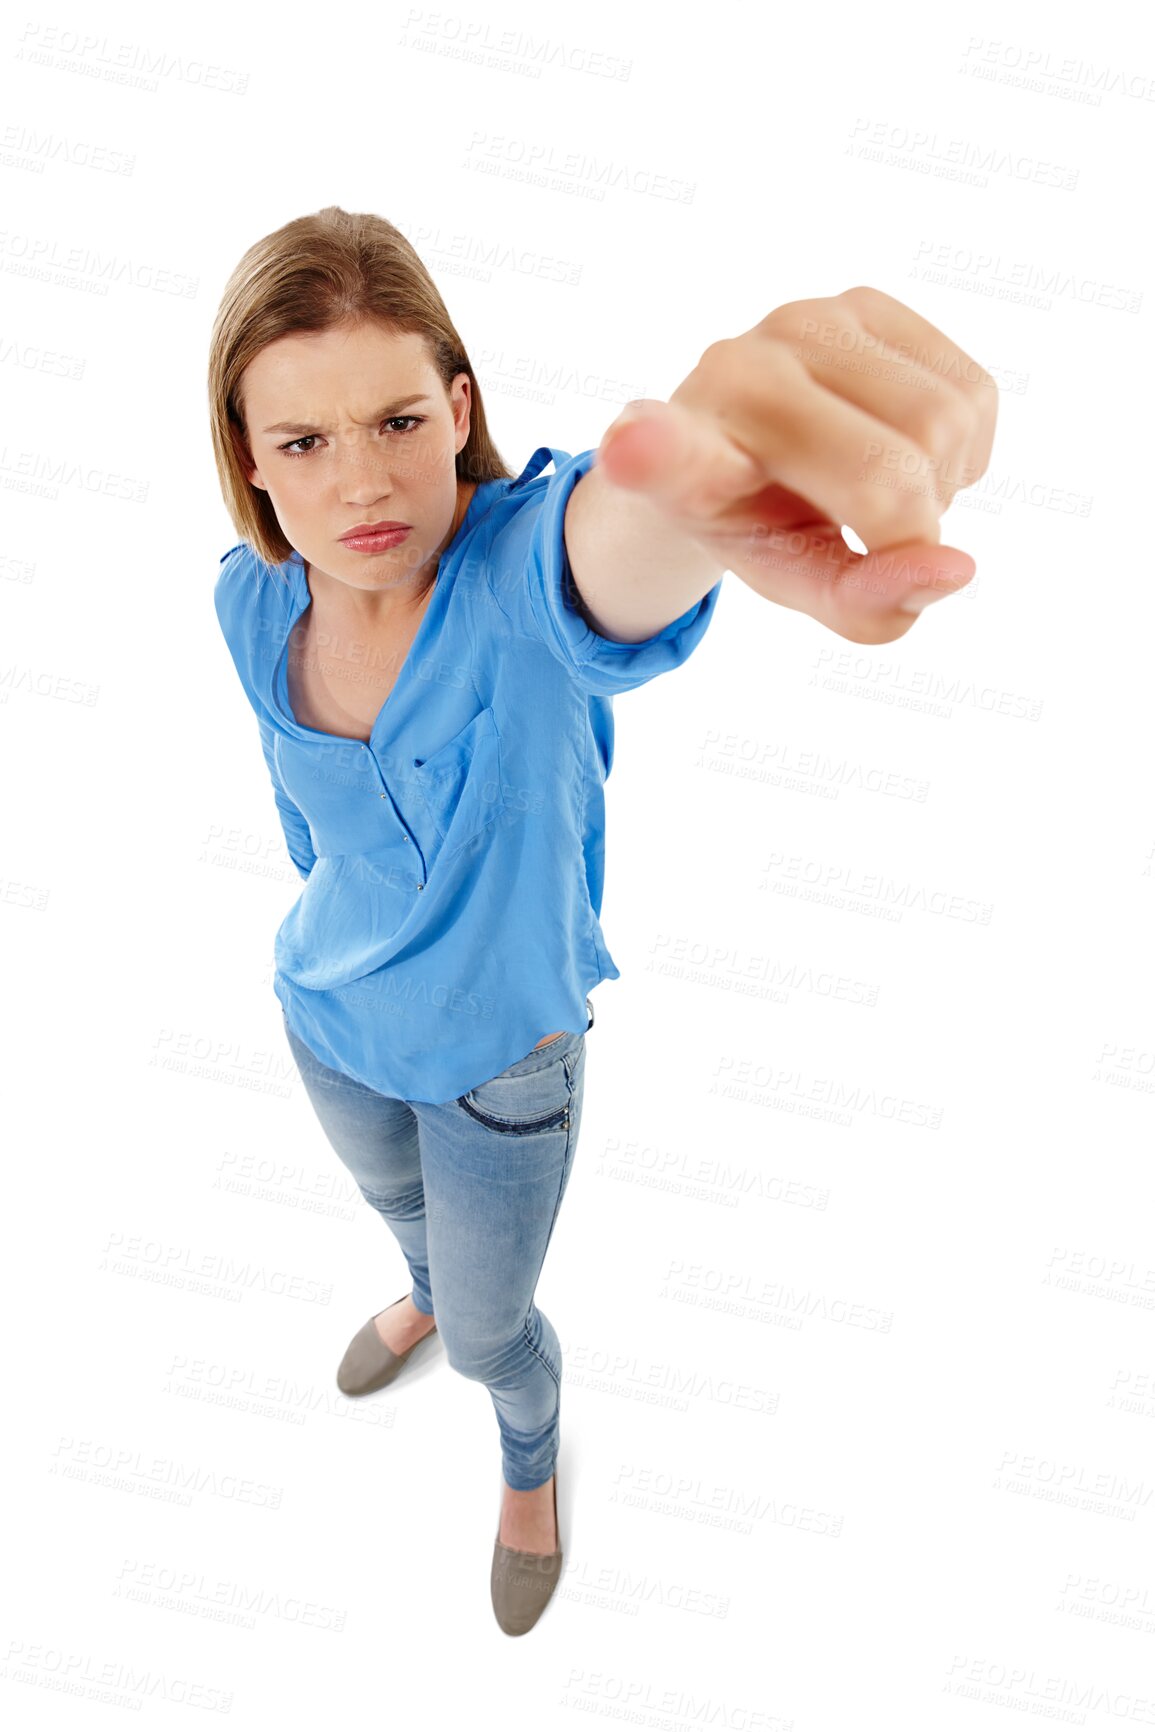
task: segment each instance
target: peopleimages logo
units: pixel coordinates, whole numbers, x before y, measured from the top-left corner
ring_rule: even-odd
[[[909,909],[981,925],[990,925],[994,906],[954,891],[926,886],[879,872],[862,871],[855,865],[829,862],[775,851],[768,856],[762,870],[769,876],[761,880],[759,888],[849,908],[877,906],[878,914],[898,918]],[[771,885],[770,876],[776,877],[780,881]]]

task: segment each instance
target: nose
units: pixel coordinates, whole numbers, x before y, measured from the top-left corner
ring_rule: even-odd
[[[392,495],[394,489],[393,474],[397,467],[396,456],[387,453],[381,446],[355,440],[341,443],[337,457],[337,481],[343,500],[351,504],[373,504]]]

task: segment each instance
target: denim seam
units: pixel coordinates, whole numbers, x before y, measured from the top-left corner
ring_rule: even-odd
[[[542,1259],[534,1285],[535,1290],[552,1237],[559,1211],[567,1170],[571,1157],[573,1134],[573,1098],[574,1094],[573,1071],[568,1061],[570,1054],[561,1058],[566,1070],[567,1088],[566,1146],[559,1177],[559,1185],[549,1228],[547,1232]],[[527,1347],[549,1373],[557,1386],[560,1398],[561,1381],[559,1376],[538,1351],[530,1338],[528,1317],[523,1330]]]
[[[526,1345],[530,1352],[546,1370],[557,1388],[560,1396],[560,1379],[557,1373],[549,1363],[538,1350],[530,1337],[528,1319],[523,1328],[523,1332]]]

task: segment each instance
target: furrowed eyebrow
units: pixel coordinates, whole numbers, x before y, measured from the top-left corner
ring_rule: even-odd
[[[396,401],[381,408],[366,425],[372,425],[382,420],[396,415],[403,410],[416,404],[431,401],[427,394],[414,394]],[[306,436],[323,433],[324,429],[310,425],[282,422],[264,428],[263,432],[267,434],[282,433],[297,436]]]

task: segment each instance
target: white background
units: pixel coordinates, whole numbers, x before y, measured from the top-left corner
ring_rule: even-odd
[[[497,6],[496,13],[207,4],[177,17],[141,7],[19,9],[5,25],[2,277],[4,845],[6,1517],[2,1671],[19,1726],[392,1724],[760,1729],[1155,1724],[1155,1386],[1150,945],[1155,884],[1148,542],[1140,510],[1150,463],[1150,182],[1155,44],[1123,8],[699,8]],[[581,1145],[538,1294],[565,1350],[559,1492],[566,1574],[541,1625],[513,1644],[494,1623],[487,1584],[501,1490],[491,1399],[429,1352],[397,1386],[348,1404],[332,1381],[348,1336],[406,1285],[401,1254],[326,1145],[285,1047],[271,979],[273,932],[297,893],[252,720],[211,603],[220,555],[238,539],[218,494],[205,409],[207,337],[227,273],[255,238],[330,202],[396,222],[433,272],[477,368],[497,443],[515,474],[536,446],[593,447],[628,396],[668,397],[712,339],[741,333],[782,302],[870,283],[920,311],[997,377],[1001,411],[991,468],[946,514],[942,538],[976,558],[976,579],[887,647],[856,646],[726,577],[712,629],[684,668],[618,700],[603,927],[623,977],[596,992]]]

